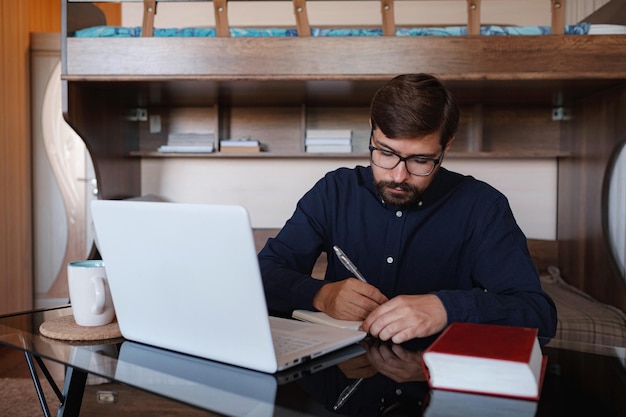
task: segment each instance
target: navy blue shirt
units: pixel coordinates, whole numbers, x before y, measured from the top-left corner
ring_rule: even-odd
[[[367,280],[389,298],[399,295],[432,293],[437,295],[445,307],[449,324],[456,321],[513,325],[539,328],[539,336],[553,337],[556,330],[556,308],[549,296],[542,290],[537,272],[528,252],[526,237],[518,226],[505,196],[484,182],[440,168],[418,205],[401,210],[382,201],[375,187],[371,168],[359,166],[353,169],[343,168],[327,173],[298,203],[295,212],[275,238],[269,240],[258,255],[269,309],[288,312],[294,309],[313,309],[312,298],[325,282],[311,277],[312,268],[322,251],[329,255],[325,281],[338,281],[352,276],[334,254],[332,247],[337,244],[354,263]]]

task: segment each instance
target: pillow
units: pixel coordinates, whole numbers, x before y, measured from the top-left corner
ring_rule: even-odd
[[[615,307],[600,302],[584,292],[568,284],[563,280],[557,267],[551,266],[540,276],[543,289],[548,293],[556,304],[558,321],[555,339],[574,341],[613,346],[626,346],[626,313]]]

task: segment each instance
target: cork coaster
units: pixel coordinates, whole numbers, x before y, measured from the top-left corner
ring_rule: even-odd
[[[74,319],[73,315],[67,315],[46,321],[41,324],[39,330],[41,335],[54,339],[73,341],[90,341],[112,339],[122,337],[118,324],[116,320],[106,325],[100,326],[89,327],[77,325]]]

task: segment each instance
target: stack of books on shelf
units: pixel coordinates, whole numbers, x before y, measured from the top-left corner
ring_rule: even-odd
[[[215,133],[170,133],[168,136],[168,141],[167,145],[163,145],[158,148],[158,152],[169,153],[210,153],[214,151],[215,137]]]
[[[262,144],[258,140],[247,138],[235,139],[224,139],[220,141],[220,152],[261,152],[262,148]]]
[[[348,153],[352,152],[352,131],[347,129],[307,129],[305,139],[305,151],[308,153]]]

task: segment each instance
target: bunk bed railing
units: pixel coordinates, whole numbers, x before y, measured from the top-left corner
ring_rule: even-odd
[[[216,34],[220,37],[230,37],[228,14],[228,0],[207,0],[212,1],[214,9]],[[292,0],[297,32],[302,37],[311,36],[311,32],[307,9],[307,0]],[[394,11],[394,0],[379,0],[381,4],[381,24],[383,36],[394,36],[396,32],[396,27]],[[565,10],[566,0],[550,0],[551,6],[551,35],[563,35],[565,26]],[[159,1],[176,1],[174,0],[143,0],[142,36],[147,37],[153,36],[154,30],[154,19],[157,12],[157,5]],[[481,0],[467,0],[467,35],[480,35],[481,21]]]

